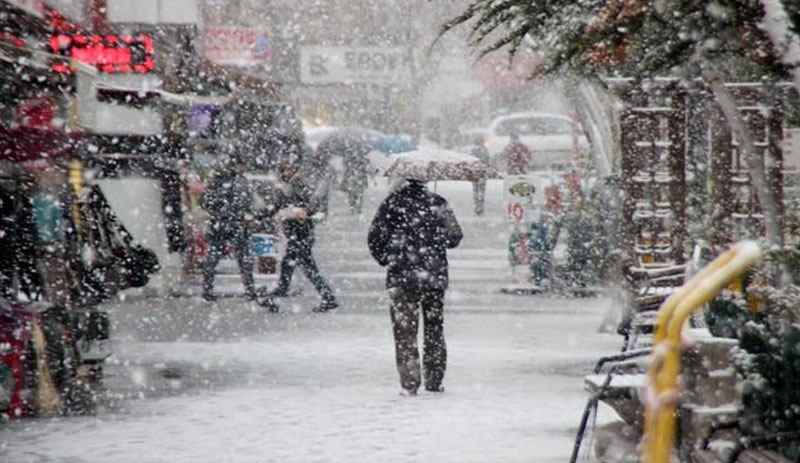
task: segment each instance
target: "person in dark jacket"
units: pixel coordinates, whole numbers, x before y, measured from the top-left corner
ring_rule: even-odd
[[[476,215],[482,215],[484,212],[486,181],[485,177],[472,182],[473,190],[474,208]],[[490,162],[490,155],[485,145],[485,136],[482,135],[475,138],[470,154],[488,165]]]
[[[241,273],[246,297],[250,300],[256,299],[253,275],[253,263],[250,251],[251,237],[249,223],[253,220],[252,209],[253,198],[248,179],[243,175],[246,167],[243,160],[235,158],[227,160],[215,174],[201,198],[201,206],[210,216],[206,238],[208,251],[203,270],[203,298],[208,301],[216,300],[213,288],[216,267],[225,252],[226,245],[231,244],[235,248],[237,263]]]
[[[321,275],[312,253],[312,249],[315,241],[313,216],[319,212],[321,205],[318,197],[313,194],[313,189],[307,185],[297,173],[297,168],[293,162],[284,160],[279,164],[279,172],[285,188],[277,189],[272,202],[265,211],[266,217],[273,217],[283,221],[283,230],[287,240],[286,251],[281,262],[279,282],[270,295],[268,303],[273,311],[277,310],[272,298],[287,296],[294,270],[298,265],[322,298],[321,305],[313,311],[324,312],[334,309],[339,305],[332,289]]]
[[[368,155],[372,148],[363,144],[351,144],[348,150],[344,152],[343,157],[344,170],[342,178],[341,189],[347,193],[348,202],[350,213],[354,215],[360,215],[362,211],[363,200],[363,196],[369,182],[368,173],[370,166]]]
[[[313,195],[319,203],[319,213],[326,214],[328,213],[329,198],[331,186],[335,181],[335,172],[331,166],[330,161],[330,154],[328,150],[322,149],[313,150],[306,144],[306,150],[303,156],[303,165],[301,166],[299,175],[307,181],[308,186],[313,189]]]
[[[452,210],[444,198],[429,191],[422,182],[408,179],[407,184],[390,194],[383,202],[376,213],[368,233],[368,246],[372,256],[380,265],[387,268],[386,286],[390,295],[396,362],[403,394],[414,395],[422,382],[427,391],[442,392],[447,353],[443,330],[443,314],[444,296],[448,283],[447,249],[456,247],[462,239],[462,231]],[[421,375],[417,337],[420,311],[424,322],[424,339],[422,369],[425,377]]]

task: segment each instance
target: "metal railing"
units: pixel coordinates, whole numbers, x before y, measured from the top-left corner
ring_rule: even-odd
[[[711,300],[735,278],[762,260],[762,251],[754,241],[742,241],[718,257],[695,275],[666,299],[659,310],[657,317],[650,365],[644,393],[645,413],[643,451],[642,459],[646,463],[668,463],[674,445],[675,433],[675,412],[678,400],[678,378],[683,347],[681,343],[683,326],[692,313]]]

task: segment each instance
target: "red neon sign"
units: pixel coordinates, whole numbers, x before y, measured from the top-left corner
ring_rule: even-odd
[[[152,39],[145,35],[134,36],[96,35],[74,35],[60,34],[52,36],[49,41],[51,49],[56,54],[73,59],[80,62],[96,66],[99,70],[109,73],[144,73],[153,71],[155,67],[153,56],[154,48]],[[73,71],[72,67],[63,63],[55,63],[52,68],[58,72],[68,73]]]

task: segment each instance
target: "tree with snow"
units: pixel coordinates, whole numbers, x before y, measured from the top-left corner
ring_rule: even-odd
[[[765,219],[766,239],[772,249],[782,249],[782,240],[777,207],[769,191],[766,175],[755,155],[754,139],[736,108],[732,96],[722,84],[723,80],[756,80],[768,82],[793,78],[795,88],[800,91],[800,3],[783,0],[723,0],[712,2],[687,2],[675,0],[588,0],[577,2],[566,0],[475,0],[461,13],[441,27],[442,34],[460,27],[468,27],[470,43],[480,56],[499,51],[507,53],[510,59],[521,50],[533,50],[541,57],[540,65],[533,71],[537,75],[554,74],[595,78],[622,76],[643,79],[659,76],[679,77],[688,81],[701,78],[706,80],[732,131],[740,142]]]

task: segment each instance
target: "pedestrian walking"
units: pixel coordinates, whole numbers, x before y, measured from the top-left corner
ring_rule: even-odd
[[[242,158],[227,158],[215,173],[210,184],[203,193],[201,199],[201,206],[210,216],[206,239],[208,251],[203,269],[203,298],[208,301],[216,300],[213,290],[216,268],[228,245],[232,245],[235,249],[237,263],[242,277],[246,297],[250,300],[255,300],[256,294],[254,286],[252,257],[250,251],[251,235],[249,227],[254,218],[252,212],[253,195],[248,181],[244,174],[246,166]]]
[[[298,265],[323,299],[314,312],[324,312],[334,309],[339,305],[332,289],[322,276],[311,251],[315,241],[313,216],[319,212],[320,204],[313,195],[313,191],[298,174],[298,166],[291,160],[282,160],[279,165],[279,172],[283,185],[275,190],[273,201],[265,210],[266,217],[273,217],[283,222],[283,232],[287,239],[286,250],[281,262],[279,282],[266,302],[272,310],[277,310],[273,298],[287,296],[294,270]]]
[[[313,190],[313,195],[319,204],[319,213],[328,214],[330,188],[335,178],[335,173],[330,164],[330,152],[325,149],[312,150],[309,146],[303,157],[303,163],[299,175],[306,180],[308,184]]]
[[[405,185],[391,193],[380,206],[372,222],[368,235],[368,244],[372,257],[382,266],[387,268],[386,286],[390,296],[396,363],[403,394],[415,395],[422,382],[427,391],[443,392],[442,383],[446,369],[447,351],[444,336],[444,296],[448,283],[447,249],[456,247],[462,239],[462,231],[451,208],[445,199],[427,189],[424,183],[408,179]],[[421,369],[417,339],[420,311],[424,322],[424,343]]]
[[[528,170],[528,166],[532,158],[532,152],[526,145],[521,142],[518,133],[511,133],[510,138],[510,142],[504,149],[503,154],[507,162],[507,169],[508,173],[513,175],[526,174]]]
[[[341,186],[342,190],[347,193],[348,203],[351,214],[356,215],[360,215],[362,211],[363,196],[369,182],[368,173],[370,165],[368,154],[371,148],[364,145],[352,145],[348,151],[344,153],[344,169]]]
[[[476,215],[482,215],[484,211],[485,198],[486,180],[485,178],[481,178],[472,182],[473,190],[474,208]],[[490,156],[485,144],[485,137],[481,135],[475,138],[474,145],[470,151],[471,155],[488,164],[490,164]]]

